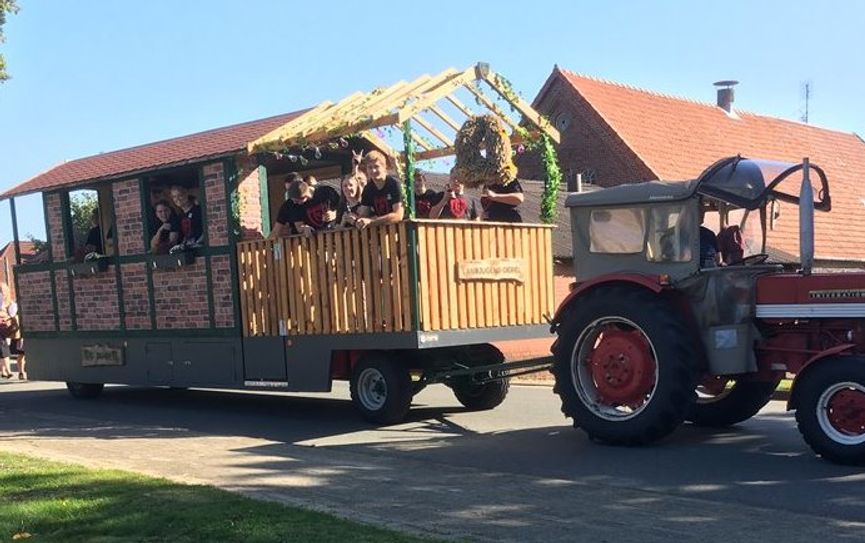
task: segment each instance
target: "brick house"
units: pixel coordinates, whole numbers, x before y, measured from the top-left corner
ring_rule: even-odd
[[[558,156],[572,191],[578,175],[584,183],[605,187],[628,182],[693,179],[706,167],[721,158],[738,154],[748,157],[798,162],[805,156],[824,169],[829,179],[832,208],[830,213],[817,213],[815,229],[816,264],[825,267],[861,267],[865,261],[865,186],[860,182],[865,166],[865,142],[857,135],[733,109],[730,101],[712,104],[670,96],[617,83],[595,79],[555,67],[534,100],[534,107],[550,118],[563,137]],[[798,257],[798,213],[793,205],[775,202],[766,243],[775,258],[795,261]],[[525,155],[519,162],[521,176],[538,178],[543,172],[536,158]],[[719,97],[732,98],[732,94],[719,91]],[[836,235],[843,230],[846,236]]]

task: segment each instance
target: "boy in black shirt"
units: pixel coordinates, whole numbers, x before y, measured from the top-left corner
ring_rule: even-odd
[[[339,205],[340,199],[338,192],[330,186],[320,185],[314,189],[306,181],[295,181],[290,185],[288,193],[290,199],[294,204],[290,209],[288,216],[289,221],[299,233],[307,235],[314,231],[329,229],[335,225],[335,211]]]
[[[295,172],[291,172],[284,180],[285,194],[285,199],[278,211],[277,216],[268,239],[274,239],[285,236],[296,234],[291,218],[293,214],[294,203],[288,196],[289,187],[295,182],[302,179],[300,175]]]
[[[368,182],[363,191],[359,211],[360,216],[355,223],[360,230],[371,224],[386,224],[397,223],[403,219],[404,213],[401,183],[397,178],[387,175],[386,159],[383,153],[375,150],[366,155],[364,160],[366,167]]]
[[[463,183],[452,177],[444,192],[439,195],[438,202],[431,208],[429,217],[432,219],[447,219],[464,220],[475,219],[477,214],[469,199],[464,194],[464,187]]]
[[[518,181],[515,179],[506,184],[500,183],[488,185],[485,187],[481,201],[483,209],[483,219],[487,221],[518,223],[523,222],[518,207],[524,200],[523,190]]]
[[[421,219],[430,218],[430,211],[439,199],[439,194],[432,190],[426,188],[426,179],[424,173],[418,170],[415,175],[414,179],[415,183],[414,189],[415,195],[415,207],[416,217]]]

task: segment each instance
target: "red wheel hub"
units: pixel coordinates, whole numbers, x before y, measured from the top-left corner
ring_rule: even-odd
[[[611,405],[623,405],[636,408],[642,405],[655,384],[655,376],[656,364],[649,345],[643,335],[637,330],[626,331],[614,328],[608,328],[601,335],[586,362],[590,369],[600,400]]]
[[[839,390],[839,391],[832,395],[827,404],[827,413],[829,421],[834,428],[844,433],[854,435],[860,435],[865,433],[865,393],[859,390],[849,389]]]

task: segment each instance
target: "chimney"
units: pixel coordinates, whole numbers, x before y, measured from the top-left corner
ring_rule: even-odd
[[[734,101],[734,92],[733,87],[740,82],[733,80],[722,80],[714,83],[714,86],[718,87],[717,92],[717,106],[723,109],[728,113],[732,113],[732,104]]]

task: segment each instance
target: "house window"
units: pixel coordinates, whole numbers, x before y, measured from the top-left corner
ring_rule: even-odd
[[[617,208],[615,209],[596,209],[591,212],[589,229],[590,247],[590,253],[633,254],[642,252],[646,235],[645,222],[645,210],[641,208]]]
[[[563,132],[569,128],[571,121],[571,117],[569,113],[565,112],[561,112],[556,115],[554,120],[554,124],[557,130]]]
[[[69,253],[75,261],[80,262],[97,255],[104,256],[113,256],[115,252],[115,238],[113,228],[114,220],[110,186],[106,185],[95,189],[72,190],[68,194],[68,230],[67,241]]]
[[[183,168],[168,173],[145,178],[146,201],[148,208],[144,213],[148,236],[150,252],[158,254],[167,253],[179,245],[188,248],[204,245],[206,240],[203,190],[197,168]]]

